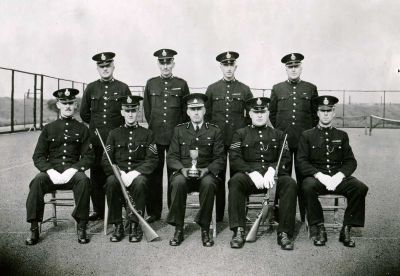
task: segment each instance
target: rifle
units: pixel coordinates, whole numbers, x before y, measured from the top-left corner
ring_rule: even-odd
[[[120,184],[121,190],[130,210],[138,219],[144,234],[148,242],[153,241],[159,239],[159,236],[139,213],[135,208],[134,205],[133,201],[125,186],[121,177],[120,170],[118,166],[114,164],[113,164],[107,151],[103,141],[97,128],[96,127],[95,132],[98,136],[108,160],[108,161],[112,168],[114,174]]]
[[[260,224],[263,224],[266,219],[267,218],[271,216],[273,208],[274,208],[273,204],[273,200],[271,200],[271,189],[270,189],[268,189],[262,203],[262,208],[252,226],[246,237],[246,241],[249,242],[254,242],[256,239],[257,234]],[[276,184],[272,189],[277,189],[276,188],[278,177],[278,173],[283,151],[284,150],[287,138],[287,134],[285,134],[285,135],[282,147],[277,164],[275,172],[274,179]]]

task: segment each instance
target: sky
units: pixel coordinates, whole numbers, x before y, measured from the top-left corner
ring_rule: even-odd
[[[281,57],[292,52],[298,52],[304,55],[302,79],[315,83],[319,89],[344,90],[400,90],[400,28],[398,17],[400,1],[342,1],[311,1],[265,0],[243,1],[228,0],[186,1],[155,0],[137,1],[94,1],[2,0],[0,4],[0,47],[2,54],[0,66],[23,70],[85,82],[90,82],[98,78],[96,66],[91,57],[100,51],[115,51],[115,78],[132,85],[144,85],[147,79],[159,75],[156,59],[152,52],[161,48],[172,48],[178,52],[174,74],[185,79],[191,87],[205,87],[223,77],[215,58],[218,54],[227,50],[240,52],[236,78],[253,88],[271,88],[273,84],[287,79],[284,67],[280,62]],[[10,95],[9,73],[0,69],[0,96]],[[21,83],[17,94],[26,88]]]

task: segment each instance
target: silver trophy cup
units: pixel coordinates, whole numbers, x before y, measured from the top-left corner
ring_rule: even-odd
[[[188,176],[194,178],[198,178],[200,176],[200,172],[196,167],[198,155],[198,150],[190,150],[190,156],[192,160],[192,166],[188,171]]]

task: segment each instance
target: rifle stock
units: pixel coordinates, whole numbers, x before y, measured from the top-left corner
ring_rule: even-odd
[[[287,138],[287,134],[285,134],[284,141],[281,149],[276,168],[274,177],[276,184],[272,189],[268,189],[267,194],[263,202],[263,204],[262,208],[252,226],[246,237],[246,241],[249,242],[254,242],[256,239],[257,234],[260,224],[262,224],[266,219],[270,217],[273,208],[274,208],[273,204],[274,203],[270,204],[271,200],[271,193],[275,198],[275,193],[272,193],[269,191],[276,188],[278,176],[278,172],[283,152]]]
[[[116,165],[112,163],[105,146],[103,141],[97,128],[96,127],[96,131],[95,131],[98,136],[103,147],[105,153],[112,168],[114,175],[117,179],[119,183],[124,197],[127,203],[129,208],[132,212],[138,219],[142,229],[147,241],[153,241],[159,239],[159,236],[151,227],[146,221],[138,212],[135,208],[128,193],[121,177],[120,170],[117,165]]]

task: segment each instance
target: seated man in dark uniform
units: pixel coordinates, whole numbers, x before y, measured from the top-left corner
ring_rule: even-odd
[[[246,103],[252,121],[252,125],[239,129],[234,133],[229,153],[230,157],[230,168],[235,175],[228,181],[229,193],[229,202],[228,207],[230,228],[234,233],[233,237],[230,243],[232,248],[239,248],[243,247],[244,243],[246,212],[245,202],[249,194],[266,192],[267,189],[271,189],[275,184],[279,198],[279,218],[278,235],[277,240],[282,249],[287,250],[292,250],[294,246],[292,238],[294,233],[296,208],[297,186],[295,181],[288,175],[287,170],[290,160],[290,156],[287,144],[283,145],[284,137],[284,133],[267,125],[269,112],[268,111],[268,104],[271,100],[266,97],[249,99]],[[284,145],[284,148],[279,168],[277,184],[275,182],[274,178],[281,149]]]
[[[139,107],[139,101],[143,99],[141,96],[123,96],[118,99],[122,102],[121,109],[121,113],[125,120],[124,125],[111,131],[107,139],[106,148],[112,162],[120,168],[121,177],[128,191],[132,197],[136,210],[142,215],[144,215],[146,195],[149,175],[155,170],[158,160],[157,148],[154,141],[154,136],[151,130],[146,129],[138,125],[137,120],[137,115]],[[112,168],[108,161],[106,154],[104,153],[102,163],[107,178],[105,187],[107,199],[107,203],[109,207],[109,223],[116,225],[114,231],[110,239],[111,242],[118,242],[124,237],[124,230],[122,218],[122,207],[124,200],[120,185],[116,177],[114,176]],[[143,233],[138,223],[137,217],[132,214],[128,216],[131,221],[129,229],[129,242],[140,242],[143,236]]]
[[[204,121],[206,96],[200,93],[193,93],[184,97],[187,107],[187,113],[191,121],[186,123],[181,124],[175,127],[167,157],[167,166],[174,172],[170,179],[171,183],[171,206],[166,222],[176,227],[174,236],[170,241],[170,246],[179,246],[184,238],[183,230],[186,205],[187,193],[194,190],[199,190],[200,209],[195,220],[201,227],[201,234],[203,246],[209,247],[213,246],[214,242],[209,235],[209,228],[212,216],[215,193],[218,185],[223,185],[221,172],[223,172],[225,162],[223,141],[220,129],[216,126]],[[191,170],[193,153],[198,155],[196,168],[200,171],[196,177]]]
[[[71,214],[78,223],[78,242],[84,244],[89,242],[86,233],[86,227],[89,216],[90,190],[90,181],[84,172],[94,163],[94,156],[89,139],[89,131],[85,125],[75,120],[73,117],[77,105],[75,97],[80,91],[70,88],[57,90],[53,94],[58,100],[56,104],[60,112],[60,118],[53,122],[45,125],[39,137],[33,156],[33,160],[35,165],[40,171],[30,183],[30,188],[26,204],[27,212],[27,221],[31,223],[31,236],[25,240],[27,245],[35,245],[39,240],[39,232],[38,223],[43,220],[44,206],[44,194],[57,190],[73,190],[75,203],[75,208]]]
[[[318,112],[319,122],[317,126],[310,130],[304,131],[300,139],[297,158],[302,175],[306,177],[301,185],[305,200],[306,206],[306,211],[309,225],[317,228],[317,233],[314,241],[314,245],[319,246],[325,245],[327,239],[322,208],[318,198],[319,195],[330,193],[344,195],[347,199],[347,207],[344,216],[343,227],[340,232],[339,241],[348,247],[355,247],[355,242],[351,239],[350,232],[351,226],[360,227],[364,227],[365,215],[365,199],[368,189],[368,187],[353,176],[351,176],[357,167],[357,162],[350,147],[347,133],[332,127],[332,121],[335,115],[334,106],[338,101],[337,97],[329,96],[320,96],[315,99],[318,106]]]

